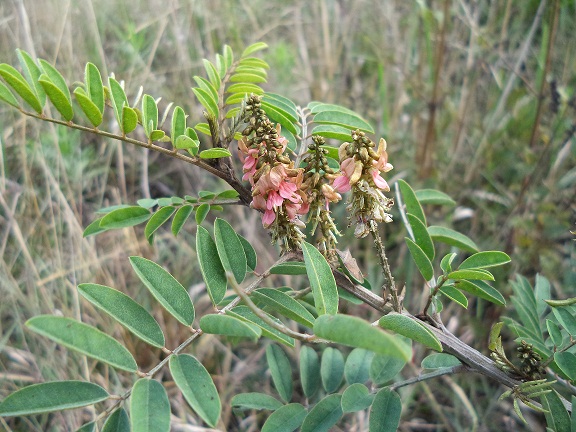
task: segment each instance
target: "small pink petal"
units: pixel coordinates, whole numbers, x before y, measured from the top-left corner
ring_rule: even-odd
[[[352,158],[346,158],[340,165],[340,170],[349,178],[351,177],[355,170],[355,160]]]
[[[351,188],[350,182],[348,177],[344,175],[341,175],[335,179],[332,186],[333,186],[334,191],[343,193],[349,191]]]
[[[379,174],[379,171],[375,169],[372,170],[372,175],[375,185],[380,189],[384,191],[390,191],[389,185],[387,183]]]
[[[262,215],[262,220],[264,227],[266,227],[270,226],[275,219],[276,217],[276,213],[272,210],[266,210],[263,216]]]
[[[258,196],[254,196],[251,205],[251,207],[256,209],[265,210],[266,208],[266,202],[265,198],[260,195],[256,195]]]

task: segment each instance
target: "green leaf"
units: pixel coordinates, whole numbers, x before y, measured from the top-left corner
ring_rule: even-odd
[[[444,193],[440,191],[432,189],[422,189],[415,192],[416,197],[421,205],[427,204],[438,205],[453,206],[457,204],[451,197]]]
[[[111,316],[133,333],[140,338],[151,345],[160,348],[164,346],[165,342],[164,336],[160,327],[154,318],[141,306],[128,296],[121,292],[109,287],[97,284],[85,283],[78,286],[79,293],[91,303]]]
[[[133,385],[130,403],[131,421],[132,432],[168,432],[170,429],[170,403],[166,391],[161,383],[153,379],[141,378]]]
[[[576,380],[576,355],[570,352],[558,352],[554,353],[554,360],[556,364],[567,377],[571,380]]]
[[[66,347],[122,370],[132,372],[136,372],[137,368],[137,364],[128,350],[121,344],[113,338],[102,332],[96,328],[70,318],[47,315],[40,315],[29,319],[26,324],[31,330],[56,342]]]
[[[74,110],[72,107],[72,101],[70,97],[70,91],[68,87],[64,87],[66,91],[65,92],[45,74],[42,74],[38,80],[50,100],[54,106],[66,121],[71,121],[74,116]]]
[[[247,266],[247,261],[243,246],[238,236],[231,225],[223,219],[217,218],[214,223],[214,234],[217,251],[224,269],[232,273],[237,283],[241,283],[245,278]]]
[[[226,291],[227,283],[226,274],[221,262],[216,245],[209,233],[205,228],[198,226],[196,240],[196,248],[201,272],[205,282],[208,293],[214,305],[217,306],[223,299]],[[198,207],[197,214],[200,209]]]
[[[195,219],[197,224],[199,225],[203,222],[210,210],[210,205],[205,203],[197,207],[196,212]]]
[[[138,122],[138,116],[135,110],[126,105],[122,109],[122,130],[125,135],[131,132],[136,129]]]
[[[314,117],[314,123],[319,124],[329,124],[336,125],[353,129],[358,129],[370,133],[374,133],[374,130],[370,124],[359,116],[340,111],[320,111]]]
[[[210,128],[208,124],[206,123],[199,123],[194,126],[194,129],[208,136],[211,136]]]
[[[311,398],[317,391],[320,385],[320,364],[318,355],[314,349],[308,346],[303,345],[300,350],[300,381],[304,394],[307,398]]]
[[[323,351],[322,355],[320,371],[323,386],[327,393],[332,393],[338,390],[342,382],[345,364],[342,353],[338,350],[329,346]]]
[[[19,104],[17,100],[7,86],[1,82],[0,83],[0,100],[1,100],[16,108],[19,108]]]
[[[431,280],[434,276],[434,272],[432,264],[430,260],[424,251],[413,241],[409,238],[405,236],[405,240],[411,255],[418,269],[426,281]]]
[[[229,45],[224,45],[223,52],[223,56],[224,62],[226,69],[231,67],[234,62],[234,57],[232,49]]]
[[[542,404],[542,408],[546,409],[545,416],[547,425],[556,432],[563,432],[571,430],[571,423],[570,416],[566,410],[557,392],[554,389],[552,392],[545,394],[540,397]]]
[[[313,135],[318,135],[326,138],[330,138],[335,139],[341,141],[351,141],[351,129],[346,127],[334,125],[319,125],[314,127],[311,133]]]
[[[461,364],[460,360],[453,356],[449,354],[441,353],[435,353],[430,355],[423,359],[421,365],[423,369],[437,369],[457,366]]]
[[[576,432],[576,410],[572,409],[571,416],[571,432]],[[576,406],[576,396],[572,395],[571,400],[572,407]]]
[[[278,111],[283,112],[286,117],[290,119],[294,122],[298,122],[299,118],[296,105],[289,99],[277,94],[271,93],[265,93],[262,98],[262,102],[277,109]],[[264,69],[260,69],[265,77],[267,72]]]
[[[572,297],[574,298],[570,298],[563,300],[544,300],[549,306],[554,307],[558,307],[569,306],[575,304],[576,304],[576,297]]]
[[[123,132],[124,132],[123,125],[123,106],[130,107],[124,90],[120,84],[115,79],[110,77],[109,80],[110,100],[115,113],[116,119]]]
[[[76,432],[95,432],[96,430],[96,422],[91,422],[86,424],[85,424],[76,430]],[[127,431],[126,431],[121,430],[117,432],[130,432],[129,428]],[[104,429],[102,432],[106,432]],[[116,432],[116,429],[113,430]]]
[[[159,209],[155,212],[149,220],[146,226],[144,231],[146,239],[152,244],[153,236],[158,229],[173,215],[176,210],[175,206],[167,206]]]
[[[274,411],[282,407],[284,405],[274,397],[260,393],[253,392],[251,393],[243,393],[234,396],[231,401],[231,406],[236,410],[269,410]]]
[[[552,321],[548,319],[546,319],[546,324],[549,335],[554,345],[554,346],[559,347],[562,345],[563,338],[560,329],[557,324]]]
[[[551,298],[551,289],[550,282],[546,278],[539,274],[537,274],[536,277],[534,291],[534,295],[536,303],[537,312],[537,316],[542,317],[548,306],[545,301]],[[576,299],[573,300],[576,302]]]
[[[571,336],[576,336],[576,318],[567,308],[564,307],[560,308],[553,308],[552,310],[554,315],[559,322],[566,330]]]
[[[319,315],[328,314],[336,314],[338,311],[338,293],[335,280],[330,267],[323,255],[312,245],[303,241],[302,248],[306,270],[313,294],[316,309]]]
[[[93,126],[97,127],[101,124],[103,120],[103,116],[96,105],[93,103],[82,88],[79,87],[74,90],[74,94],[79,105],[86,116]]]
[[[71,107],[71,97],[69,89],[65,80],[58,70],[48,62],[40,58],[38,61],[43,72],[43,75],[46,75],[49,81],[56,87],[66,100]],[[42,75],[37,79],[41,80]]]
[[[9,416],[18,416],[65,410],[91,405],[105,400],[109,398],[109,394],[101,387],[93,383],[80,381],[56,381],[27,386],[7,396],[0,404],[0,416],[4,417]]]
[[[132,256],[130,262],[134,270],[140,279],[153,295],[168,312],[184,325],[190,326],[194,320],[195,316],[195,312],[194,307],[187,292],[181,284],[169,273],[159,265],[149,260],[142,257]]]
[[[158,205],[158,199],[146,198],[142,199],[137,200],[137,204],[141,207],[145,208],[146,209],[150,209],[157,205]]]
[[[221,83],[219,74],[216,68],[209,60],[205,59],[203,59],[203,63],[208,76],[209,80],[217,90],[220,88]]]
[[[207,80],[203,78],[198,76],[193,76],[194,79],[198,85],[199,88],[207,92],[211,100],[218,106],[218,102],[219,98],[217,89]]]
[[[271,274],[296,275],[300,275],[307,274],[306,266],[303,262],[293,261],[287,261],[287,262],[273,266],[270,270]]]
[[[36,94],[20,73],[14,68],[8,64],[2,63],[0,66],[0,74],[9,86],[13,88],[16,93],[35,110],[38,114],[42,114],[42,106]]]
[[[155,99],[151,96],[147,94],[144,94],[142,100],[142,124],[145,130],[146,136],[150,138],[151,132],[157,128],[158,120],[158,108]]]
[[[191,149],[191,154],[196,156],[199,146],[199,140],[195,140],[185,135],[179,135],[174,142],[175,148],[180,149],[187,149],[185,150]]]
[[[479,252],[471,256],[465,260],[460,264],[459,269],[486,268],[498,266],[508,263],[511,261],[509,256],[506,253],[498,251],[482,251],[484,252]]]
[[[380,386],[390,381],[403,369],[406,364],[406,360],[396,357],[398,356],[382,355],[375,355],[372,360],[369,370],[369,376],[374,385]]]
[[[367,408],[372,404],[375,395],[370,394],[368,388],[364,385],[359,383],[355,383],[351,385],[343,392],[341,401],[342,411],[345,413],[361,411]]]
[[[425,225],[420,219],[412,214],[408,213],[406,215],[411,227],[414,238],[415,243],[419,246],[429,259],[431,261],[434,259],[435,253],[434,245]]]
[[[102,114],[104,112],[105,102],[105,96],[103,84],[100,72],[98,68],[92,63],[88,62],[85,68],[85,75],[86,93]]]
[[[283,401],[288,402],[291,400],[293,391],[292,370],[289,360],[282,348],[277,345],[271,344],[266,347],[266,357],[273,383],[280,396]]]
[[[262,102],[261,105],[262,109],[266,112],[267,116],[274,122],[281,124],[282,127],[294,134],[298,134],[298,129],[294,124],[293,120],[286,115],[287,113],[267,103]]]
[[[231,82],[252,83],[258,83],[267,82],[266,78],[259,74],[252,73],[246,72],[238,72],[231,76],[230,80]]]
[[[448,273],[452,271],[452,263],[455,258],[458,255],[455,253],[448,253],[443,257],[441,261],[440,266],[444,273]]]
[[[71,121],[74,115],[72,105],[66,94],[62,92],[60,88],[51,81],[47,75],[42,74],[38,81],[41,85],[50,100],[54,106],[66,121]],[[70,94],[68,90],[68,96]]]
[[[455,302],[461,305],[462,307],[467,308],[468,306],[468,301],[465,295],[459,290],[452,285],[444,285],[438,290],[443,294]]]
[[[241,59],[239,63],[239,67],[254,67],[266,69],[270,69],[270,67],[267,62],[259,58],[255,57],[246,57]]]
[[[460,280],[460,279],[471,280],[487,280],[494,281],[493,275],[486,271],[479,270],[473,269],[466,269],[462,270],[457,270],[450,273],[446,276],[447,279]]]
[[[126,412],[123,408],[119,408],[112,413],[108,418],[105,423],[102,429],[102,432],[130,432],[130,421],[128,416]]]
[[[99,233],[107,231],[106,227],[105,229],[100,227],[101,219],[103,218],[98,218],[88,225],[85,229],[83,233],[83,238],[93,235],[99,234]]]
[[[478,252],[479,250],[478,246],[469,238],[463,234],[453,230],[445,227],[435,226],[429,226],[428,231],[430,235],[434,241],[438,241],[452,246],[458,247],[459,249],[471,252]]]
[[[257,95],[262,95],[264,92],[262,88],[257,85],[248,83],[237,83],[231,85],[227,88],[226,93],[240,93],[244,94],[249,95],[253,93]]]
[[[459,280],[455,282],[455,286],[459,289],[466,291],[471,294],[489,301],[493,303],[498,304],[503,306],[507,303],[501,293],[487,283],[483,281],[479,280],[474,280],[473,282],[465,280]]]
[[[284,316],[293,320],[307,327],[312,328],[315,318],[309,311],[296,300],[284,293],[275,289],[266,288],[262,288],[254,291],[251,296],[254,300],[267,306],[273,310],[278,312]]]
[[[247,306],[237,306],[226,313],[242,320],[248,321],[257,325],[262,329],[262,335],[268,338],[279,342],[291,347],[294,347],[294,339],[288,336],[271,326],[259,317],[254,314]],[[267,317],[277,323],[282,326],[282,322],[276,318],[266,313]]]
[[[193,212],[194,208],[192,205],[185,205],[178,209],[178,210],[174,216],[172,223],[171,229],[174,236],[177,236],[187,220],[191,213]]]
[[[198,100],[207,111],[210,114],[215,118],[218,118],[219,112],[218,107],[218,103],[213,99],[211,94],[205,90],[200,88],[192,88],[193,93],[195,94]]]
[[[249,56],[255,52],[268,48],[267,44],[263,42],[257,42],[255,43],[250,45],[246,48],[244,50],[241,56],[241,58],[245,58]]]
[[[306,409],[301,404],[293,403],[284,406],[278,409],[268,417],[262,428],[261,432],[292,432],[298,428],[302,423],[307,414]]]
[[[395,432],[399,426],[402,409],[402,404],[399,395],[387,388],[383,388],[376,394],[370,410],[369,421],[369,432]]]
[[[178,387],[191,407],[206,423],[212,427],[216,427],[221,413],[221,402],[216,388],[210,375],[203,365],[193,356],[186,354],[181,354],[176,356],[172,356],[169,361],[170,371]]]
[[[238,234],[238,237],[243,247],[247,262],[247,267],[248,271],[255,271],[257,264],[257,256],[256,252],[250,243],[242,236]],[[223,198],[222,194],[218,194],[218,198]],[[235,192],[237,191],[232,191]]]
[[[370,365],[374,356],[373,352],[360,348],[356,348],[350,352],[346,360],[344,371],[345,379],[348,384],[361,383],[365,383],[369,378],[369,373]]]
[[[171,132],[171,137],[176,145],[175,140],[179,137],[185,134],[186,128],[186,115],[184,111],[180,106],[176,106],[173,111],[172,115]]]
[[[44,106],[46,101],[46,95],[41,85],[38,80],[42,72],[36,63],[29,54],[25,51],[16,48],[16,52],[25,77],[29,84],[31,85],[37,96],[41,106]]]
[[[314,334],[321,338],[325,339],[349,346],[363,348],[367,349],[376,353],[398,357],[407,361],[411,358],[412,354],[411,346],[399,337],[385,332],[373,326],[368,322],[356,317],[345,315],[323,315],[316,319],[314,326]]]
[[[199,153],[199,157],[203,159],[213,159],[232,156],[229,150],[222,148],[210,148],[212,149],[207,149],[202,151]]]
[[[415,192],[407,182],[403,180],[399,180],[398,183],[404,203],[406,209],[406,213],[409,213],[413,215],[417,218],[426,226],[427,224],[425,215],[421,205],[417,198]]]
[[[262,333],[261,328],[253,324],[242,321],[232,316],[217,314],[209,314],[204,316],[200,320],[200,327],[205,333],[222,335],[226,336],[248,338],[255,341],[261,336]]]
[[[343,414],[341,404],[342,395],[338,394],[334,394],[327,396],[318,402],[305,417],[301,428],[301,432],[326,432],[339,421]]]
[[[442,351],[442,345],[434,333],[415,320],[401,314],[393,312],[380,318],[379,325],[384,328],[391,330],[415,341],[423,344],[430,348],[440,352]]]

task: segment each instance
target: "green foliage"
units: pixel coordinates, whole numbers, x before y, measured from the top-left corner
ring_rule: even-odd
[[[130,257],[130,262],[134,270],[140,279],[152,294],[168,312],[184,325],[191,325],[195,317],[195,311],[191,300],[183,286],[169,273],[156,263],[141,257]]]
[[[176,384],[184,396],[191,408],[211,427],[215,427],[220,417],[221,411],[221,404],[217,389],[212,380],[211,376],[202,364],[193,356],[186,354],[181,354],[176,356],[172,356],[169,361],[170,371]]]
[[[78,292],[91,303],[111,316],[133,333],[140,338],[153,346],[161,348],[165,343],[164,335],[160,327],[154,318],[141,306],[128,296],[112,288],[96,284],[87,283],[78,285]]]
[[[348,354],[339,347],[326,347],[320,358],[312,346],[301,345],[299,360],[300,389],[294,388],[292,364],[284,349],[274,344],[266,346],[266,358],[273,384],[282,401],[261,393],[241,393],[230,400],[235,412],[254,410],[272,411],[263,424],[262,431],[328,431],[348,413],[369,409],[369,431],[397,430],[403,407],[394,386],[381,387],[395,379],[412,356],[411,341],[442,352],[443,346],[423,318],[435,321],[438,315],[426,316],[431,304],[439,314],[445,297],[467,309],[469,301],[462,291],[504,307],[505,297],[487,282],[501,275],[491,269],[511,262],[509,255],[499,251],[481,251],[474,241],[456,230],[428,224],[423,206],[454,206],[456,201],[434,188],[415,191],[405,180],[398,180],[400,210],[407,229],[406,246],[430,290],[426,307],[417,318],[401,311],[388,312],[386,301],[370,291],[370,281],[333,254],[302,241],[302,251],[291,251],[290,261],[277,263],[262,273],[256,273],[258,251],[223,218],[214,220],[214,237],[200,224],[210,224],[209,211],[222,210],[225,205],[250,202],[250,191],[238,182],[233,141],[245,130],[245,100],[252,94],[263,95],[260,106],[287,141],[286,155],[304,153],[311,134],[342,142],[350,141],[352,129],[374,134],[374,127],[357,113],[340,105],[311,102],[303,109],[281,94],[266,92],[260,85],[268,82],[268,62],[252,55],[268,46],[260,41],[246,48],[238,59],[227,44],[214,60],[203,59],[206,78],[195,76],[192,92],[203,108],[205,122],[187,124],[193,119],[178,105],[172,111],[170,130],[162,130],[173,104],[160,116],[159,99],[144,93],[139,107],[130,105],[124,83],[110,76],[105,88],[100,71],[92,62],[86,65],[83,83],[78,83],[73,95],[91,127],[77,125],[69,87],[59,71],[43,59],[36,62],[26,51],[16,51],[23,73],[6,64],[0,64],[0,100],[34,117],[114,138],[175,157],[214,173],[236,189],[220,192],[200,191],[197,197],[163,197],[138,200],[138,205],[109,206],[84,230],[84,237],[146,223],[142,235],[153,246],[155,236],[172,218],[171,231],[176,237],[195,212],[197,258],[206,291],[218,313],[208,313],[198,318],[199,329],[193,328],[197,313],[186,288],[160,265],[141,257],[130,257],[134,271],[160,305],[192,334],[177,348],[169,350],[161,327],[146,309],[118,290],[99,284],[82,284],[77,288],[82,296],[153,347],[162,349],[167,357],[147,374],[140,372],[133,356],[123,345],[97,328],[69,318],[40,315],[26,322],[29,329],[69,348],[140,378],[115,404],[116,410],[102,417],[104,430],[169,431],[171,407],[164,384],[152,378],[167,362],[174,382],[194,412],[210,427],[218,428],[222,409],[219,393],[206,367],[194,357],[181,352],[204,333],[228,337],[230,342],[254,343],[263,336],[294,349],[295,340],[330,342],[355,348]],[[522,353],[568,380],[576,380],[576,358],[572,349],[576,336],[575,299],[550,300],[550,283],[539,275],[534,290],[522,276],[512,283],[512,302],[520,322],[505,317],[505,321],[522,341]],[[87,406],[109,399],[108,391],[92,383],[75,381],[59,381],[28,386],[6,397],[0,404],[1,416],[26,415]],[[559,394],[550,391],[551,382],[533,378],[506,358],[500,324],[491,333],[490,348],[502,370],[524,373],[525,382],[503,394],[513,396],[513,408],[522,419],[518,401],[538,411],[531,400],[540,395],[550,430],[567,430],[570,420]],[[270,275],[294,276],[307,274],[311,292],[290,288],[259,288]],[[339,315],[339,289],[344,299],[372,305],[383,315],[377,321],[379,325],[400,335],[393,335],[353,315],[361,309],[347,303]],[[446,354],[432,354],[421,361],[422,369],[445,369],[461,365],[460,359]],[[331,142],[320,147],[326,150],[326,173],[338,176],[338,150]],[[473,254],[455,266],[457,254],[450,252],[437,264],[436,252],[446,248],[438,242]],[[111,106],[120,134],[97,130],[107,119],[106,106]],[[47,97],[64,120],[48,118],[43,112]],[[225,298],[228,283],[246,295]],[[301,389],[308,406],[290,402]],[[130,418],[122,407],[131,391]],[[81,430],[94,430],[95,422],[84,425]],[[35,111],[27,112],[15,95]],[[209,137],[199,140],[196,130]],[[285,279],[294,284],[302,278]],[[442,271],[436,278],[435,265]],[[298,325],[307,329],[299,334]]]
[[[122,370],[134,373],[137,369],[137,365],[134,359],[128,350],[121,344],[113,338],[102,332],[96,328],[70,318],[47,315],[42,315],[31,318],[26,322],[26,326],[33,331],[54,341],[66,347]]]
[[[166,392],[163,386],[157,381],[152,379],[142,378],[137,381],[133,387],[130,401],[131,423],[131,430],[141,432],[167,432],[170,428],[170,403]]]
[[[0,416],[11,416],[26,415],[57,411],[76,408],[94,404],[100,402],[109,398],[109,394],[101,387],[93,383],[77,381],[57,381],[45,383],[35,384],[23,388],[13,393],[4,399],[0,404]]]

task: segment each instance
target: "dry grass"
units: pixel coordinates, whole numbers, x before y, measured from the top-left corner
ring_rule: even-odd
[[[555,283],[558,296],[574,295],[576,258],[569,232],[574,223],[576,175],[574,152],[576,64],[573,2],[503,1],[491,5],[463,0],[421,1],[210,1],[143,0],[137,1],[6,0],[0,3],[0,61],[16,64],[15,47],[53,62],[69,81],[82,78],[84,63],[91,60],[103,70],[125,80],[130,99],[142,84],[146,92],[183,106],[199,119],[201,114],[191,95],[192,75],[201,74],[201,57],[211,58],[226,42],[237,50],[258,39],[271,45],[265,57],[272,67],[269,88],[302,104],[315,100],[338,103],[356,110],[376,124],[379,133],[387,138],[396,178],[405,177],[415,186],[437,187],[453,195],[460,207],[454,210],[429,209],[432,222],[453,222],[486,249],[502,248],[513,256],[514,269],[531,275],[541,271]],[[143,346],[78,298],[76,284],[91,281],[119,288],[147,307],[152,302],[128,267],[127,256],[144,254],[163,264],[197,296],[197,311],[208,310],[192,246],[194,227],[189,225],[176,241],[170,234],[160,235],[153,249],[142,238],[140,230],[125,229],[83,240],[82,232],[100,206],[134,202],[142,196],[191,195],[216,185],[206,175],[163,157],[24,118],[2,104],[0,113],[0,377],[2,397],[28,382],[89,377],[118,393],[128,379],[27,332],[22,324],[33,315],[48,313],[81,318],[124,341],[145,370],[160,354]],[[438,390],[435,382],[424,392],[405,391],[407,419],[402,430],[431,430],[421,424],[438,422],[437,430],[468,430],[475,415],[499,430],[520,430],[507,407],[493,403],[497,391],[482,380],[462,384],[464,392]],[[232,349],[208,338],[193,347],[194,354],[206,360],[226,401],[258,375],[251,365],[261,359],[262,350]],[[485,330],[501,311],[474,304],[467,314],[451,308],[452,322],[472,345],[485,338]],[[396,224],[386,227],[385,235],[397,279],[406,282],[410,294],[422,289],[401,240],[404,235]],[[90,415],[88,410],[10,421],[11,430],[71,430]],[[263,268],[275,255],[254,214],[236,208],[226,216],[256,245]],[[356,254],[374,283],[380,281],[371,247],[358,244]],[[182,338],[174,322],[153,311],[166,333],[169,347]],[[174,412],[179,414],[184,432],[189,417],[181,400],[174,399]],[[240,429],[228,408],[223,424],[231,430]],[[361,430],[361,415],[350,422],[352,430]],[[468,395],[473,403],[460,400],[453,394]],[[457,218],[471,208],[470,217]]]

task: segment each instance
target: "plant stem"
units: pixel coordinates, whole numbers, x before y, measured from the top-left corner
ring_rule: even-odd
[[[421,382],[438,377],[446,375],[450,375],[458,373],[467,371],[469,368],[465,365],[460,364],[450,367],[439,368],[433,372],[428,373],[419,375],[415,377],[393,384],[389,386],[390,390],[395,390],[402,387]]]
[[[398,295],[394,279],[391,272],[384,246],[379,235],[376,222],[372,220],[369,223],[369,230],[372,235],[381,267],[383,271],[385,280],[382,288],[383,292],[383,297],[385,301],[390,293],[392,301],[392,306],[395,311],[400,313],[402,309],[401,302]]]
[[[251,192],[247,189],[233,176],[231,172],[226,172],[215,167],[209,164],[199,157],[191,156],[178,152],[178,149],[170,149],[148,142],[140,141],[123,135],[119,135],[94,128],[84,126],[71,122],[56,119],[20,109],[23,114],[34,118],[90,133],[114,139],[138,146],[156,151],[199,167],[224,180],[237,191],[243,204],[248,206],[252,199]]]

